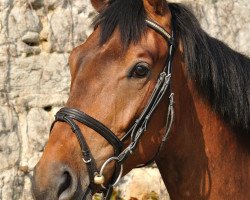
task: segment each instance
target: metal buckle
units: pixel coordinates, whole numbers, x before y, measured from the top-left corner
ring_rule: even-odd
[[[90,162],[92,161],[91,157],[89,160],[86,161],[83,157],[82,159],[85,164],[91,163]]]

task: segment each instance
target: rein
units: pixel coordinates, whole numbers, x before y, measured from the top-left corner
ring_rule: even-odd
[[[82,199],[84,199],[88,191],[100,186],[103,188],[103,200],[109,200],[112,194],[113,188],[119,181],[122,175],[123,169],[123,164],[128,157],[133,153],[139,142],[144,132],[146,131],[149,119],[151,118],[152,114],[162,99],[168,88],[170,88],[173,55],[174,53],[174,30],[171,35],[163,28],[157,24],[157,23],[147,19],[146,22],[147,26],[151,28],[164,37],[167,41],[169,45],[169,52],[164,69],[160,74],[154,89],[148,102],[142,113],[129,130],[120,140],[112,131],[100,122],[83,112],[73,108],[63,108],[59,110],[55,116],[55,120],[51,126],[51,130],[56,122],[58,121],[67,123],[75,134],[78,140],[82,153],[82,158],[87,167],[88,171],[90,184]],[[75,121],[77,121],[85,125],[94,130],[107,140],[113,147],[114,151],[114,156],[106,160],[99,171],[96,164],[95,160],[92,155],[89,147],[79,127]],[[166,132],[162,139],[162,142],[156,154],[150,162],[154,160],[158,155],[166,140],[171,128],[174,116],[173,104],[174,100],[174,94],[171,92],[169,99],[169,104],[166,123]],[[107,165],[114,160],[116,162],[115,169],[112,179],[108,186],[104,186],[105,179],[103,172]],[[130,136],[131,143],[123,150],[123,142],[129,138]]]

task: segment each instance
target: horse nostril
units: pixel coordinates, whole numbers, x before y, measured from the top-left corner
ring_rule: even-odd
[[[70,199],[73,197],[76,191],[77,187],[76,178],[71,171],[72,170],[66,170],[68,171],[64,171],[61,178],[60,184],[59,184],[57,196],[59,200]]]
[[[60,197],[60,195],[70,187],[71,183],[72,180],[70,175],[69,172],[65,171],[67,172],[64,172],[62,176],[63,176],[63,181],[59,187],[58,193],[58,197]]]

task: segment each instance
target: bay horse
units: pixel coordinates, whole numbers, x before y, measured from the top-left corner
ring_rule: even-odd
[[[103,199],[109,199],[113,186],[119,181],[120,177],[139,165],[143,165],[155,160],[172,200],[207,200],[228,200],[232,199],[245,200],[250,198],[250,130],[250,99],[250,58],[236,52],[204,31],[191,11],[181,4],[169,3],[164,0],[91,0],[92,4],[99,13],[94,23],[95,28],[84,44],[73,49],[69,59],[71,78],[70,95],[65,107],[58,111],[49,139],[41,159],[35,167],[32,188],[34,199],[42,200],[90,199],[95,192],[103,191]]]

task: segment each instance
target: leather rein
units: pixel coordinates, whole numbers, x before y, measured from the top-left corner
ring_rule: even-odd
[[[113,188],[119,181],[122,175],[123,169],[123,164],[128,157],[133,153],[139,142],[144,132],[146,131],[148,122],[167,90],[171,90],[170,86],[172,65],[174,50],[174,30],[171,35],[162,27],[152,20],[146,19],[146,23],[149,28],[151,28],[165,38],[169,46],[169,53],[163,70],[160,74],[154,89],[146,106],[140,116],[135,121],[129,130],[120,140],[112,131],[99,121],[95,119],[83,112],[73,108],[62,108],[55,114],[55,120],[51,126],[51,130],[56,122],[58,121],[67,123],[75,134],[78,140],[82,153],[82,161],[86,164],[89,176],[89,186],[83,195],[82,199],[85,199],[88,192],[96,187],[101,186],[103,189],[103,200],[109,200],[112,194]],[[76,123],[76,121],[85,125],[97,132],[113,146],[114,151],[114,155],[105,161],[99,171],[98,169],[95,160],[92,155],[89,147],[79,127]],[[171,128],[174,116],[173,103],[174,94],[172,92],[169,97],[169,104],[166,123],[166,132],[162,139],[162,142],[156,154],[150,162],[155,160],[166,140]],[[104,187],[105,179],[103,172],[107,165],[114,160],[115,162],[115,169],[111,181]],[[131,142],[125,149],[122,143],[130,137]]]

